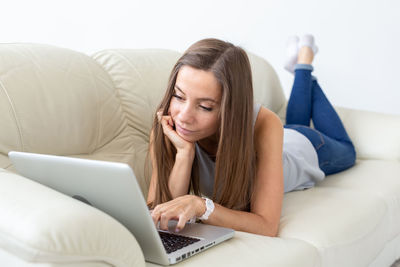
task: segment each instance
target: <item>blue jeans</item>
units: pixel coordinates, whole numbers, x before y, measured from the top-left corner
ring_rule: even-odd
[[[297,64],[295,68],[295,77],[293,86],[290,97],[288,102],[285,128],[293,129],[301,133],[309,139],[317,152],[320,169],[327,175],[336,173],[352,167],[355,163],[356,157],[356,153],[353,144],[348,135],[339,117],[331,104],[323,92],[315,77],[311,75],[313,68],[311,65],[303,64]],[[314,128],[310,128],[310,120],[313,119]]]

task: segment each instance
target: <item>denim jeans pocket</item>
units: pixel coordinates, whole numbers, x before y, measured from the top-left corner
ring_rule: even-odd
[[[320,164],[319,165],[326,175],[336,173],[347,169],[351,167],[355,164],[356,156],[354,151],[354,147],[351,144],[343,142],[327,137],[325,138],[326,144],[320,148],[317,152]]]

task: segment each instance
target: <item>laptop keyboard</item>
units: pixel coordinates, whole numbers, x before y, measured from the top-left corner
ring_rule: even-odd
[[[167,252],[167,253],[171,253],[181,248],[185,247],[194,243],[200,241],[200,239],[188,237],[186,236],[178,235],[166,232],[158,231],[159,234],[161,238],[163,244]]]

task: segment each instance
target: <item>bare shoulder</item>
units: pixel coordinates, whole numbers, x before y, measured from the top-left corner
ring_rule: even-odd
[[[270,143],[268,141],[270,140],[271,142],[281,140],[283,137],[283,125],[278,115],[277,115],[272,111],[265,107],[261,107],[255,122],[254,135],[256,150],[257,152],[262,144]]]
[[[276,130],[282,128],[283,126],[279,116],[272,111],[267,108],[263,107],[261,107],[255,122],[255,134],[260,133],[268,129],[273,130],[271,131]]]

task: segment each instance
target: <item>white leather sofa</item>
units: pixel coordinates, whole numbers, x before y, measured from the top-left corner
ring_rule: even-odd
[[[134,236],[121,224],[101,211],[16,174],[7,156],[10,150],[62,155],[128,163],[136,173],[145,198],[147,191],[149,174],[144,169],[151,123],[156,107],[165,89],[170,70],[181,54],[166,50],[137,50],[121,49],[101,51],[90,56],[72,50],[37,44],[0,44],[0,266],[45,267],[156,266],[145,261],[141,250]],[[312,189],[288,193],[284,197],[279,237],[273,238],[237,231],[234,238],[182,262],[176,266],[328,266],[333,267],[390,266],[400,255],[400,116],[338,108],[339,113],[355,145],[358,157],[356,165],[347,171],[328,177]],[[276,73],[266,61],[250,54],[254,78],[255,100],[279,114],[283,121],[286,101]],[[363,101],[361,97],[353,101]]]

